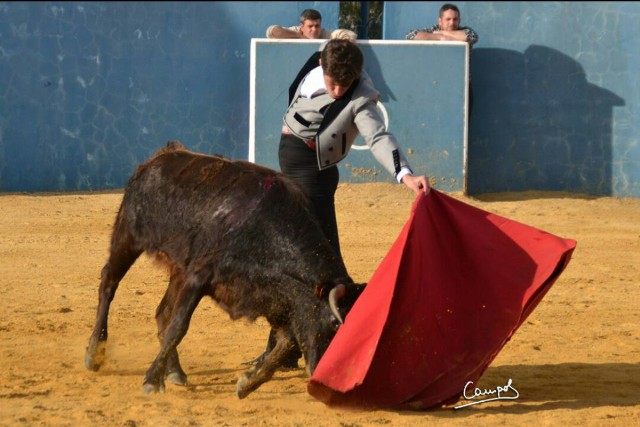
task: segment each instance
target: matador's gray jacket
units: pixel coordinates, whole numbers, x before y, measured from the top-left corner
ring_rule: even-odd
[[[319,170],[328,168],[345,158],[358,134],[362,136],[376,159],[387,171],[395,177],[402,167],[411,168],[400,150],[395,136],[386,130],[383,119],[376,105],[380,95],[375,89],[368,75],[364,71],[361,76],[343,98],[335,100],[325,93],[309,98],[299,95],[303,79],[301,77],[294,93],[290,93],[291,101],[284,117],[284,123],[293,134],[303,139],[315,139]]]

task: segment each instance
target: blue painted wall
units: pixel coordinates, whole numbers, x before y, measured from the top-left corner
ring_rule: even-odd
[[[470,69],[475,98],[469,132],[468,192],[473,193],[531,190],[561,190],[626,197],[640,197],[640,89],[638,76],[640,72],[640,3],[630,2],[455,2],[461,11],[462,25],[468,25],[478,32],[479,40],[471,52]],[[425,27],[436,23],[441,2],[385,2],[384,38],[402,40],[410,29]]]
[[[300,11],[310,6],[322,11],[326,27],[336,27],[340,2],[0,2],[0,191],[49,191],[92,190],[122,187],[137,164],[170,138],[181,139],[191,149],[246,159],[248,150],[249,56],[250,38],[261,38],[269,24],[296,25]],[[468,189],[470,193],[529,190],[563,190],[624,197],[640,197],[640,89],[637,77],[640,73],[640,2],[459,2],[463,23],[472,26],[481,36],[471,55],[471,70],[475,99],[469,132],[468,165]],[[403,39],[408,29],[434,24],[441,2],[385,2],[385,39]]]
[[[122,187],[137,165],[169,139],[180,139],[191,149],[207,153],[217,153],[236,158],[247,158],[249,86],[249,54],[251,37],[265,37],[266,28],[272,24],[297,25],[301,10],[311,7],[322,11],[324,27],[336,28],[340,2],[92,2],[1,2],[0,10],[0,191],[48,191],[91,190]]]

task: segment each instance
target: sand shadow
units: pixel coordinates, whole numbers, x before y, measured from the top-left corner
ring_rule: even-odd
[[[454,419],[475,415],[481,410],[493,414],[522,414],[534,412],[567,409],[574,410],[612,406],[632,407],[638,404],[637,392],[640,388],[640,364],[626,363],[563,363],[554,365],[508,365],[489,367],[474,387],[484,390],[494,390],[499,386],[504,387],[510,378],[512,385],[519,393],[519,397],[515,400],[492,401],[454,410],[454,406],[470,403],[472,400],[462,400],[450,407],[429,411],[429,415]],[[416,416],[424,416],[424,412],[415,412]]]
[[[479,201],[486,202],[508,201],[513,202],[523,201],[544,200],[572,199],[573,200],[596,200],[601,198],[604,196],[597,196],[581,193],[575,193],[555,191],[546,191],[542,192],[538,191],[525,191],[521,192],[493,193],[486,193],[469,197]]]
[[[189,381],[187,388],[190,392],[199,393],[215,392],[228,393],[235,393],[237,379],[250,368],[246,367],[242,367],[237,369],[220,369],[196,371],[188,373]],[[293,378],[299,378],[302,382],[308,377],[303,369],[298,370],[284,371],[277,371],[268,382],[279,382],[289,380]]]

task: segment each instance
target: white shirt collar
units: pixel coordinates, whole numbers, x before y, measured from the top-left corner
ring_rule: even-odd
[[[311,98],[312,96],[317,95],[322,93],[326,93],[326,88],[324,80],[322,67],[318,66],[309,72],[302,82],[301,91],[301,95],[307,98]]]

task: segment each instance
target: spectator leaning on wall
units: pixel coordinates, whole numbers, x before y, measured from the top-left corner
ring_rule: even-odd
[[[472,28],[460,25],[461,20],[459,8],[455,5],[446,3],[440,8],[438,21],[436,25],[420,29],[411,30],[406,36],[406,40],[421,40],[444,41],[462,41],[469,43],[469,50],[478,40],[478,35]],[[473,92],[471,82],[471,76],[469,76],[469,100],[468,105],[469,115],[470,117],[473,105]]]
[[[353,31],[342,29],[330,30],[322,27],[322,17],[319,11],[312,9],[305,9],[300,16],[300,25],[289,27],[284,27],[277,25],[273,25],[269,26],[266,32],[267,38],[278,39],[306,38],[309,39],[349,39],[354,40],[358,37]]]
[[[478,34],[472,28],[464,26],[460,26],[461,19],[459,10],[457,6],[453,4],[444,4],[440,9],[439,16],[437,24],[426,28],[412,30],[406,35],[406,39],[411,40],[457,41],[463,41],[468,43],[470,48],[478,41]]]

